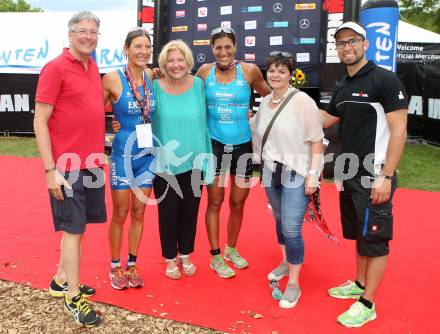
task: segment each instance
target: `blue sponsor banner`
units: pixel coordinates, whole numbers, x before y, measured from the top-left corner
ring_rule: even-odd
[[[267,1],[263,0],[227,0],[193,1],[169,0],[167,4],[166,27],[165,41],[179,38],[185,41],[191,48],[194,54],[196,71],[202,64],[214,61],[210,44],[210,36],[211,30],[217,27],[232,27],[236,33],[237,48],[236,59],[254,63],[262,69],[270,52],[276,50],[292,52],[298,67],[306,73],[308,87],[319,87],[321,13],[322,11],[322,1],[286,0]]]
[[[362,24],[366,29],[369,42],[369,47],[366,55],[368,60],[372,60],[378,65],[394,72],[396,71],[396,61],[398,22],[399,18],[399,11],[398,7],[380,7],[376,8],[370,8],[361,10],[360,15],[360,20]]]

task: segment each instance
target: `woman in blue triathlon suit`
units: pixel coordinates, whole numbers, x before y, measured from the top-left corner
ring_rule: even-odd
[[[141,28],[135,28],[128,33],[125,42],[124,49],[128,60],[126,66],[122,69],[108,73],[103,77],[104,99],[105,103],[111,102],[114,114],[121,126],[114,139],[112,146],[112,153],[110,165],[110,183],[112,191],[113,213],[109,229],[109,239],[111,255],[111,262],[109,274],[111,286],[116,289],[122,289],[130,287],[142,287],[144,283],[137,270],[136,261],[139,247],[142,236],[145,205],[151,192],[154,175],[154,157],[151,153],[152,147],[151,121],[154,115],[155,101],[151,82],[153,74],[151,70],[145,67],[151,56],[151,41],[148,32]],[[125,268],[121,267],[120,255],[123,233],[123,225],[130,212],[131,222],[128,235],[128,257]]]
[[[205,80],[206,97],[207,101],[209,133],[212,141],[212,148],[217,160],[216,176],[213,184],[208,186],[208,205],[206,213],[206,226],[211,249],[211,260],[210,267],[216,272],[219,277],[228,278],[235,275],[235,271],[226,265],[222,257],[219,242],[219,214],[224,198],[224,175],[228,170],[233,178],[231,185],[229,201],[230,211],[227,230],[228,234],[223,258],[231,262],[237,269],[247,268],[248,262],[235,250],[243,218],[244,204],[249,192],[249,180],[252,175],[252,138],[247,115],[250,107],[251,89],[256,90],[260,95],[264,96],[270,93],[270,88],[264,80],[261,72],[256,65],[235,60],[236,48],[236,40],[234,31],[230,28],[219,27],[213,30],[211,34],[211,46],[216,62],[212,64],[205,64],[200,67],[196,75]]]

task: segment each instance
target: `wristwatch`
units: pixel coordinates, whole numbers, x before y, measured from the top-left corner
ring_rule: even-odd
[[[383,177],[383,178],[391,181],[393,180],[393,176],[391,175],[381,174],[377,176],[379,177]]]
[[[319,178],[321,174],[322,173],[318,170],[314,169],[310,170],[309,171],[309,175],[311,175]]]

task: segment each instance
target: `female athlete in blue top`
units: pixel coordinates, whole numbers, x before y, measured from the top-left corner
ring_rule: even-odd
[[[210,267],[215,271],[219,277],[226,278],[234,276],[236,272],[226,265],[221,255],[219,243],[219,214],[224,198],[224,177],[220,177],[228,171],[234,177],[231,186],[229,202],[230,210],[227,229],[228,233],[224,256],[226,260],[231,261],[236,268],[244,268],[248,266],[247,261],[237,253],[236,246],[238,237],[242,223],[244,204],[249,192],[249,179],[252,174],[252,151],[251,134],[247,114],[250,107],[251,89],[255,90],[262,96],[269,94],[271,90],[264,80],[261,72],[256,65],[235,60],[236,48],[235,32],[230,28],[221,27],[213,30],[211,34],[211,46],[216,62],[212,64],[205,64],[200,67],[196,75],[204,80],[205,84],[208,114],[208,123],[213,152],[217,160],[216,176],[213,184],[208,186],[208,205],[206,213],[206,226],[212,254]]]
[[[154,175],[154,157],[148,143],[144,146],[143,141],[152,142],[151,121],[154,116],[155,101],[151,82],[153,74],[151,70],[145,67],[151,56],[151,41],[148,32],[141,28],[135,28],[128,33],[125,42],[124,49],[128,60],[126,66],[122,69],[108,73],[103,78],[104,97],[105,103],[111,101],[114,113],[121,126],[113,141],[110,168],[110,182],[112,191],[113,213],[109,229],[109,238],[112,261],[109,274],[112,288],[121,289],[132,287],[142,287],[144,283],[138,272],[136,265],[137,254],[142,235],[145,204],[151,192]],[[128,239],[128,258],[125,270],[121,267],[120,255],[123,233],[123,225],[129,212],[131,217]]]

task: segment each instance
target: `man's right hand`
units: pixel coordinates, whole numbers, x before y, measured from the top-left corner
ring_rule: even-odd
[[[72,189],[71,186],[58,170],[55,169],[47,172],[45,177],[46,181],[46,184],[50,192],[54,197],[55,198],[60,201],[64,201],[64,197],[60,186],[64,186],[65,188]]]
[[[114,133],[117,133],[121,127],[120,123],[117,120],[113,119],[111,123],[111,126]]]

